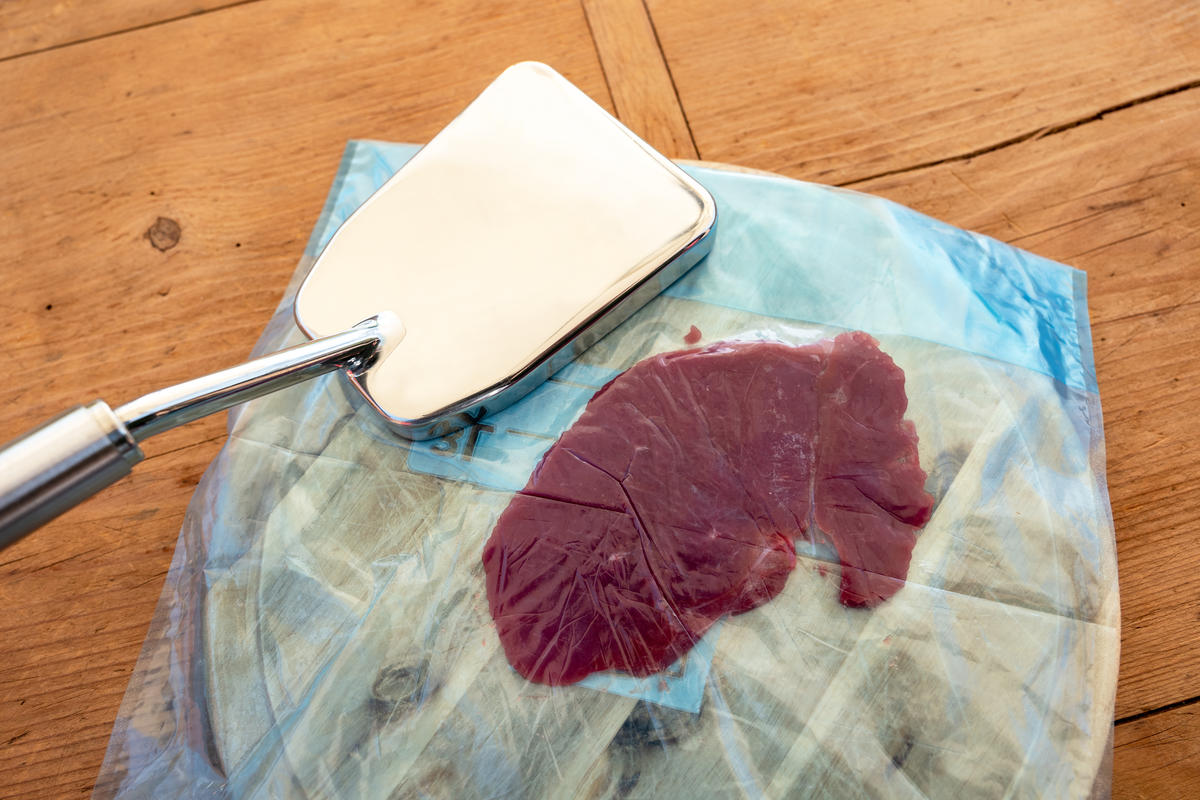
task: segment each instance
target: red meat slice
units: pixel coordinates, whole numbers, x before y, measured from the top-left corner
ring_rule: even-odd
[[[803,348],[768,342],[720,344],[647,358],[613,380],[592,398],[580,419],[551,448],[499,520],[483,552],[490,609],[509,662],[527,679],[553,685],[571,684],[596,671],[615,669],[642,676],[661,670],[682,656],[721,616],[749,611],[779,594],[795,564],[794,539],[819,533],[833,542],[842,563],[841,602],[851,606],[874,606],[903,586],[917,530],[927,521],[933,504],[918,459],[916,430],[903,416],[907,404],[903,373],[867,334],[855,332]]]
[[[868,334],[857,332],[837,336],[828,364],[817,386],[821,402],[815,483],[815,519],[817,527],[832,541],[842,566],[841,601],[846,606],[872,607],[892,596],[903,585],[915,541],[915,531],[929,521],[933,498],[922,489],[927,476],[919,464],[915,426],[903,417],[907,405],[903,373]]]

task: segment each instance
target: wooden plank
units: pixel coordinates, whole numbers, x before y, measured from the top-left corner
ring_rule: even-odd
[[[166,573],[185,506],[205,465],[218,451],[221,437],[180,445],[180,440],[195,434],[172,433],[165,452],[150,459],[128,479],[15,547],[0,552],[0,602],[7,611],[0,632],[4,664],[0,687],[0,774],[4,774],[4,798],[81,796],[93,783],[120,703]],[[216,421],[201,424],[207,433],[222,426]]]
[[[1161,798],[1183,798],[1200,796],[1200,706],[1190,705],[1173,709],[1117,726],[1115,731],[1113,775],[1113,800],[1157,800]]]
[[[697,153],[674,87],[673,81],[658,45],[657,36],[642,0],[583,0],[583,4],[618,116],[631,129],[666,156],[677,158],[697,158]]]
[[[422,141],[506,63],[530,56],[549,60],[611,108],[580,14],[565,7],[529,10],[451,1],[395,20],[364,4],[272,2],[273,12],[232,9],[199,18],[0,64],[9,102],[0,108],[0,140],[10,158],[0,205],[0,238],[9,257],[0,264],[0,344],[37,379],[0,388],[0,440],[71,402],[99,395],[115,401],[241,358],[268,315],[313,221],[343,139],[353,135]],[[1184,289],[1194,276],[1197,168],[1191,91],[1114,114],[1102,121],[972,159],[861,185],[916,207],[1089,269],[1121,560],[1125,631],[1119,714],[1129,714],[1186,696],[1197,675],[1187,617],[1196,607],[1195,558],[1181,536],[1195,528],[1194,456],[1197,430],[1182,387],[1196,378],[1186,361],[1198,322]],[[1187,80],[1178,52],[1194,60],[1194,21],[1160,2],[1130,10],[1092,1],[1072,6],[1072,37],[1064,37],[1053,13],[1023,1],[1002,10],[989,5],[991,46],[982,27],[939,5],[945,25],[920,33],[935,9],[925,0],[908,24],[887,9],[832,11],[830,4],[788,10],[792,26],[821,14],[816,31],[792,28],[780,44],[758,2],[708,16],[712,3],[689,4],[692,19],[663,21],[660,10],[680,16],[682,6],[652,5],[673,71],[683,50],[694,61],[681,91],[705,156],[748,163],[825,180],[846,180],[972,150]],[[222,422],[211,419],[152,444],[153,459],[131,480],[158,480],[97,499],[0,557],[0,597],[10,612],[0,642],[6,666],[0,684],[0,768],[16,796],[76,795],[90,784],[166,566],[186,497],[219,443]],[[160,215],[181,223],[176,246],[160,252],[143,236]],[[832,43],[840,29],[844,40],[883,45],[842,55]],[[706,66],[694,64],[707,50],[697,32],[723,36]],[[898,66],[904,48],[931,62]],[[1160,482],[1174,473],[1185,477],[1173,490]],[[1165,743],[1160,753],[1187,752],[1180,743]],[[952,51],[965,55],[964,67],[952,68]]]
[[[1066,6],[1032,0],[950,2],[931,0],[884,4],[863,0],[780,3],[769,0],[647,0],[701,158],[746,165],[827,183],[840,183],[961,154],[1071,120],[1088,117],[1105,108],[1200,78],[1200,20],[1192,6],[1171,0],[1152,0],[1132,5],[1100,0],[1081,0]]]
[[[1114,113],[1098,121],[961,162],[868,181],[854,188],[881,194],[962,227],[976,229],[1087,271],[1094,345],[1105,423],[1109,485],[1117,534],[1123,622],[1117,717],[1123,717],[1193,697],[1200,685],[1200,632],[1195,623],[1200,600],[1200,554],[1190,533],[1200,527],[1200,477],[1195,468],[1200,428],[1194,397],[1200,371],[1191,355],[1200,345],[1200,235],[1200,145],[1191,133],[1200,123],[1200,90],[1190,90]]]
[[[1200,629],[1196,624],[1200,598],[1200,553],[1193,538],[1200,512],[1200,476],[1194,468],[1200,437],[1194,388],[1200,380],[1200,365],[1192,355],[1200,348],[1200,303],[1188,302],[1175,308],[1098,323],[1094,329],[1108,443],[1109,483],[1118,535],[1119,568],[1122,576],[1123,629],[1117,712],[1118,718],[1196,696],[1200,687]]]
[[[9,0],[0,4],[0,60],[179,18],[253,0],[61,0],[52,4],[30,0]]]
[[[112,403],[243,360],[269,318],[302,251],[348,138],[426,141],[507,65],[535,57],[549,62],[604,105],[612,108],[581,7],[568,3],[528,5],[460,0],[421,4],[397,14],[380,2],[274,0],[240,6],[0,63],[6,102],[0,105],[0,149],[8,158],[0,179],[0,286],[0,347],[9,357],[9,378],[0,389],[0,441],[75,403],[102,396]],[[188,497],[222,441],[225,420],[214,417],[149,441],[148,458],[128,480],[0,554],[0,598],[6,611],[0,643],[0,768],[7,797],[78,796],[90,787],[168,565]]]

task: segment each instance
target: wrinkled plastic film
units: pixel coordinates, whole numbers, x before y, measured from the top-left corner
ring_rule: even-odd
[[[397,439],[336,375],[260,399],[231,414],[229,440],[201,482],[189,508],[164,592],[120,712],[96,789],[98,796],[627,797],[746,797],[1107,797],[1119,624],[1114,541],[1103,471],[1103,441],[1081,273],[867,196],[785,180],[695,168],[722,210],[718,239],[708,259],[527,399],[452,438],[419,444]],[[751,612],[725,619],[659,681],[600,674],[579,685],[552,688],[528,682],[508,666],[488,611],[480,553],[495,522],[540,456],[604,381],[648,355],[681,348],[693,324],[706,342],[754,338],[804,344],[854,328],[871,332],[902,369],[935,514],[918,536],[906,587],[874,610],[848,609],[838,603],[838,561],[830,548],[798,542],[798,564],[781,595]],[[302,340],[291,321],[291,294],[332,230],[415,150],[365,141],[350,145],[307,254],[257,349],[260,353]]]

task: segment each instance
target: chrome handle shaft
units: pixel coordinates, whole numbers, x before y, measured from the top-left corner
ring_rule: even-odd
[[[129,473],[133,465],[144,458],[142,452],[112,410],[101,400],[85,406],[77,406],[11,442],[0,451],[0,548],[4,547]]]
[[[378,354],[384,336],[373,320],[347,331],[286,349],[225,370],[156,391],[118,407],[115,413],[128,429],[134,440],[140,443],[149,437],[208,415],[338,369],[345,369],[356,374],[364,370]]]
[[[388,313],[365,322],[348,331],[289,348],[207,376],[153,392],[113,410],[102,401],[76,407],[0,448],[0,549],[128,474],[143,455],[138,445],[148,437],[241,403],[338,369],[359,375],[405,335],[402,324]]]

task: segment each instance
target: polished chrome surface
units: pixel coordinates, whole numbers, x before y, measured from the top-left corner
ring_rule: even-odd
[[[339,368],[353,376],[360,375],[404,338],[404,327],[393,314],[383,313],[347,331],[290,348],[217,373],[148,394],[113,411],[102,400],[69,411],[0,448],[0,548],[8,544],[129,473],[132,466],[143,458],[139,445],[146,437]]]
[[[78,406],[0,448],[0,547],[4,547],[129,473],[131,469],[143,456],[135,441],[111,409],[100,400],[85,406]]]
[[[314,337],[329,334],[385,307],[403,317],[409,333],[402,344],[354,383],[400,435],[425,439],[460,427],[519,398],[703,256],[715,221],[715,203],[705,190],[547,66],[523,63],[509,69],[348,219],[326,247],[299,291],[295,312],[300,327]]]
[[[341,226],[302,285],[296,301],[297,322],[314,341],[139,398],[114,410],[100,401],[70,411],[0,449],[0,548],[128,473],[142,455],[137,443],[154,434],[340,368],[398,434],[425,439],[459,428],[522,397],[677,278],[707,253],[716,219],[715,203],[706,191],[547,66],[521,63],[508,70]]]
[[[119,407],[115,412],[136,442],[151,436],[241,403],[338,369],[343,369],[352,374],[360,374],[403,339],[404,327],[395,316],[385,312],[346,331],[280,351],[225,370],[151,393]]]
[[[419,440],[439,437],[472,424],[488,414],[501,410],[528,394],[656,296],[705,256],[711,248],[713,238],[705,236],[649,278],[586,322],[555,351],[534,364],[523,373],[486,392],[467,398],[444,409],[437,415],[415,420],[397,421],[385,416],[393,430],[408,438]],[[352,381],[362,389],[353,376]],[[363,391],[369,402],[370,395]]]

